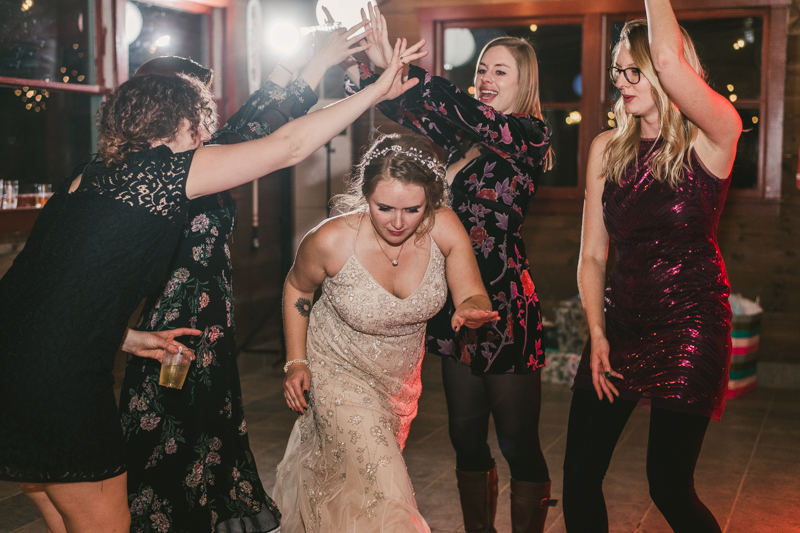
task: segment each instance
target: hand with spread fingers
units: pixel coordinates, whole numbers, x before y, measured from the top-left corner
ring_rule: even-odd
[[[377,67],[382,68],[386,68],[392,55],[393,49],[390,43],[388,33],[388,28],[385,17],[381,14],[378,7],[369,2],[366,9],[361,8],[361,16],[363,21],[369,23],[372,31],[361,39],[372,46],[366,51],[368,59]],[[404,62],[408,65],[408,60]]]
[[[338,64],[353,54],[368,50],[372,45],[361,35],[354,37],[360,30],[365,29],[366,35],[371,35],[370,21],[363,21],[346,30],[341,29],[330,32],[316,32],[313,42],[314,54],[309,63],[320,61],[327,68]]]
[[[415,78],[410,79],[405,82],[402,81],[402,74],[404,65],[427,55],[428,51],[419,51],[421,47],[425,45],[424,39],[408,48],[406,39],[397,39],[389,64],[374,85],[384,96],[378,101],[391,100],[399,96],[409,89],[417,84],[419,80]]]

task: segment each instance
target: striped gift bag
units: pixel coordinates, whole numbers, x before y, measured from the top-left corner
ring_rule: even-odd
[[[732,350],[727,398],[734,398],[755,388],[757,384],[757,365],[760,334],[761,313],[750,315],[733,315],[732,320]]]

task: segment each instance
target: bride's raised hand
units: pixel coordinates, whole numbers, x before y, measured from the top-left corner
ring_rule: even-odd
[[[362,38],[362,43],[371,44],[370,48],[366,52],[367,56],[376,67],[383,68],[387,68],[393,52],[393,48],[388,37],[388,29],[385,17],[380,12],[378,7],[369,2],[366,9],[361,8],[361,16],[364,23],[368,22],[372,31],[371,33]]]
[[[402,80],[403,67],[411,62],[421,58],[427,56],[428,51],[419,51],[425,44],[424,38],[408,48],[406,39],[398,39],[393,49],[393,53],[389,63],[384,71],[373,86],[380,91],[381,96],[375,103],[396,98],[418,83],[418,79],[412,78],[404,82]]]

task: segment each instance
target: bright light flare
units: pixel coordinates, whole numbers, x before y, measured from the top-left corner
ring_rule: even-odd
[[[295,50],[300,43],[300,29],[294,24],[287,21],[276,21],[267,29],[267,41],[272,49],[276,52],[282,55],[289,54]]]
[[[329,11],[335,22],[340,22],[346,30],[362,21],[360,13],[361,9],[366,7],[366,2],[363,0],[318,0],[316,4],[316,17],[319,24],[322,25],[328,23],[321,6],[325,6]],[[363,32],[362,29],[359,33]]]
[[[165,47],[169,44],[170,40],[171,39],[169,35],[165,35],[160,37],[153,43],[158,47]]]

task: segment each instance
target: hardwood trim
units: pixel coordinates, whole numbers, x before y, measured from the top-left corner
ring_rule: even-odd
[[[478,20],[512,19],[524,17],[553,15],[562,16],[566,13],[587,14],[591,13],[608,14],[642,13],[642,0],[563,0],[561,1],[490,4],[463,6],[448,6],[428,8],[419,8],[419,16],[421,23],[425,20],[447,21]],[[792,0],[726,0],[726,6],[719,10],[719,0],[673,0],[672,4],[674,11],[711,11],[716,12],[740,8],[755,8],[764,7],[773,8],[788,7]]]
[[[106,86],[105,79],[105,68],[104,59],[106,56],[106,36],[108,30],[103,23],[104,19],[103,6],[102,0],[94,0],[94,39],[95,41],[94,46],[96,53],[94,60],[95,76],[96,85],[102,87]]]
[[[13,232],[26,231],[31,229],[36,221],[41,210],[36,208],[23,208],[19,209],[10,209],[4,210],[0,209],[0,233],[9,233]]]
[[[20,78],[4,77],[0,76],[0,85],[25,86],[35,88],[92,94],[106,94],[110,93],[112,89],[95,85],[83,85],[49,81]]]
[[[785,83],[786,73],[788,18],[786,7],[772,7],[770,15],[765,21],[765,33],[768,37],[769,43],[764,42],[765,50],[762,56],[765,60],[762,67],[767,69],[766,77],[762,72],[762,82],[767,83],[767,90],[762,89],[762,101],[766,109],[766,114],[762,113],[762,117],[767,116],[766,128],[762,129],[765,143],[761,162],[764,166],[763,195],[764,199],[779,199],[781,195],[782,160]],[[768,77],[768,81],[763,80]]]
[[[582,104],[582,118],[579,131],[578,154],[578,182],[576,187],[569,191],[566,195],[571,198],[578,198],[583,199],[586,182],[586,171],[589,149],[594,139],[603,129],[600,120],[602,101],[593,91],[582,90],[581,100]],[[582,88],[603,86],[604,64],[604,47],[601,46],[598,54],[597,45],[605,36],[603,16],[595,12],[584,16],[582,40]]]
[[[150,4],[156,5],[162,7],[179,11],[188,12],[195,14],[210,14],[213,8],[227,8],[231,0],[143,0]]]
[[[115,53],[116,72],[115,87],[126,81],[129,76],[129,47],[126,43],[125,28],[125,6],[126,0],[115,0],[112,5],[115,10],[114,16],[115,26],[114,31]]]
[[[230,117],[238,108],[236,105],[237,98],[236,67],[236,53],[235,36],[237,35],[236,26],[236,21],[237,17],[241,16],[241,9],[237,3],[233,3],[224,13],[224,23],[223,23],[225,34],[223,37],[225,44],[223,54],[223,67],[221,73],[224,84],[222,88],[222,98],[225,103],[225,118]],[[240,33],[244,35],[245,31]]]

